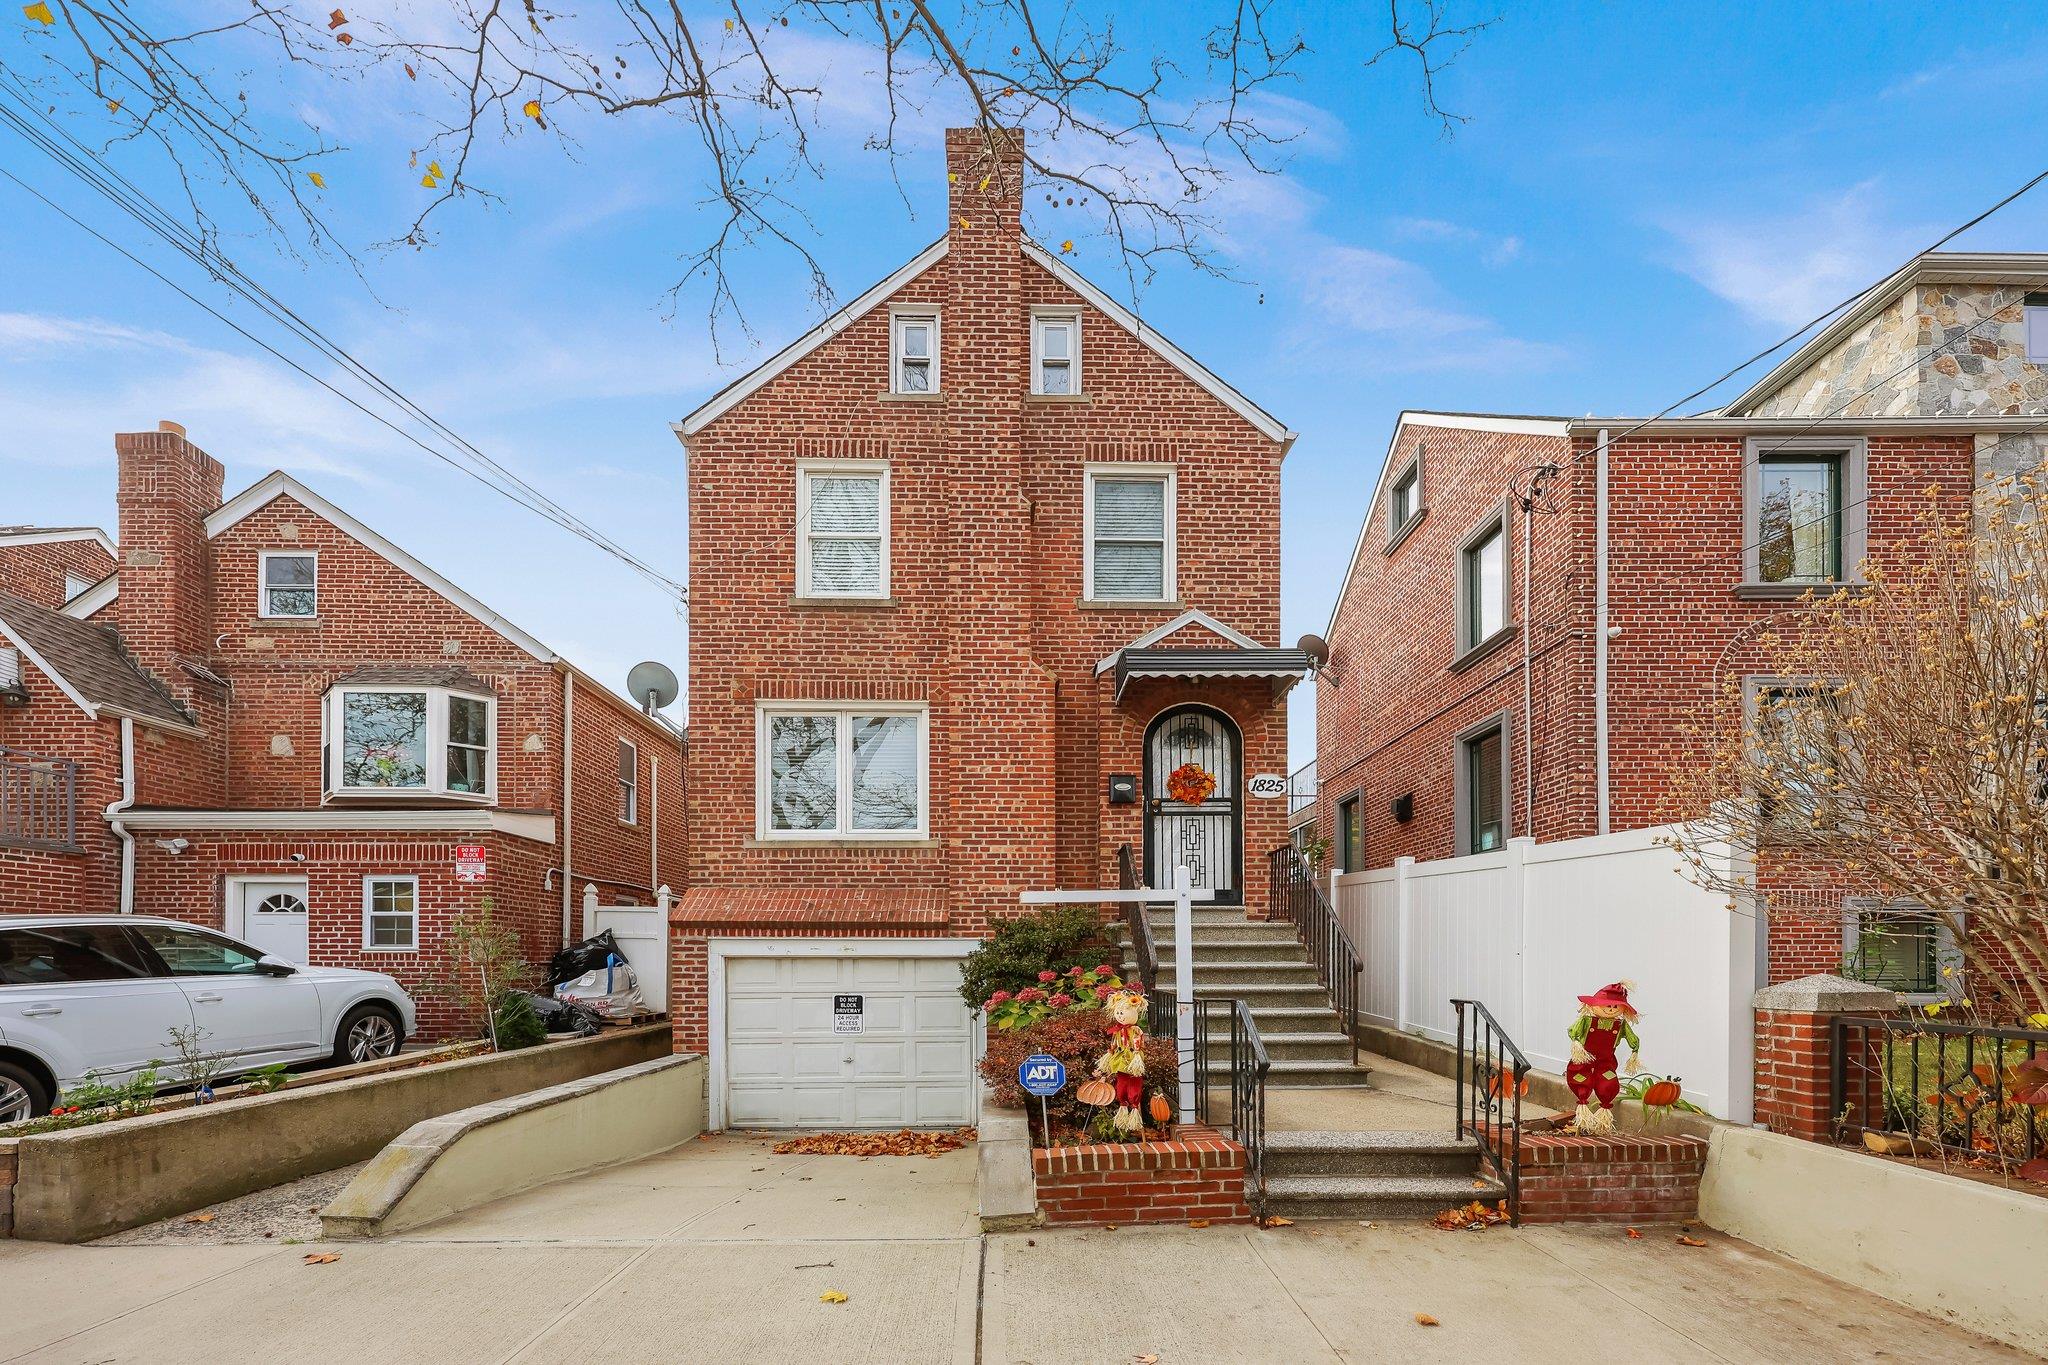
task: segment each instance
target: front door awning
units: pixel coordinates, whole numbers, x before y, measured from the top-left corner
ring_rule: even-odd
[[[1115,657],[1115,696],[1120,703],[1131,680],[1153,678],[1203,679],[1270,678],[1276,698],[1309,672],[1309,660],[1304,650],[1292,648],[1183,649],[1157,648],[1124,648]]]

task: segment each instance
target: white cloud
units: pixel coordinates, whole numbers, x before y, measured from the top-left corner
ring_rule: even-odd
[[[1389,222],[1389,230],[1400,240],[1443,242],[1474,247],[1482,263],[1490,267],[1504,266],[1520,258],[1524,241],[1517,235],[1496,235],[1446,220],[1422,217],[1398,217]]]

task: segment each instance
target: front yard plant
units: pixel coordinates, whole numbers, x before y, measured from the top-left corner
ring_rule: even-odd
[[[1006,921],[964,960],[961,995],[970,1010],[982,1010],[999,991],[1005,993],[1005,1000],[1013,999],[1021,992],[1041,987],[1049,980],[1042,973],[1065,978],[1075,966],[1085,968],[1104,962],[1110,945],[1097,911],[1089,905],[1058,906]]]
[[[1055,1014],[1020,1029],[992,1033],[980,1069],[997,1105],[1026,1110],[1038,1145],[1049,1146],[1084,1141],[1134,1140],[1141,1134],[1118,1135],[1113,1131],[1114,1098],[1095,1104],[1084,1103],[1078,1094],[1113,1043],[1109,1015],[1099,1008]],[[1052,1132],[1041,1129],[1039,1103],[1023,1091],[1018,1079],[1018,1064],[1033,1054],[1045,1054],[1062,1061],[1070,1081],[1067,1087],[1044,1104]],[[1145,1039],[1144,1057],[1148,1115],[1152,1096],[1162,1096],[1171,1104],[1170,1090],[1178,1083],[1178,1050],[1173,1039],[1153,1036]]]

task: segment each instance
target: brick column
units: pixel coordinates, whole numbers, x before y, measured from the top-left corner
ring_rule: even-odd
[[[1834,1116],[1829,1110],[1832,1062],[1831,1019],[1843,1014],[1889,1014],[1898,1011],[1898,998],[1892,991],[1830,975],[1815,975],[1758,990],[1752,998],[1755,1021],[1754,1116],[1757,1123],[1779,1133],[1817,1142],[1832,1141]],[[1861,1110],[1858,1099],[1880,1100],[1869,1080],[1876,1076],[1877,1059],[1852,1060],[1847,1070],[1852,1092],[1845,1101]],[[1865,1121],[1878,1122],[1878,1115],[1867,1115]]]

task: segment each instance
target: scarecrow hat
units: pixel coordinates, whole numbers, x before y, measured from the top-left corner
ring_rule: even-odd
[[[1634,1017],[1638,1013],[1627,998],[1633,982],[1621,981],[1604,986],[1596,993],[1577,997],[1581,1004],[1591,1006],[1618,1006]]]

